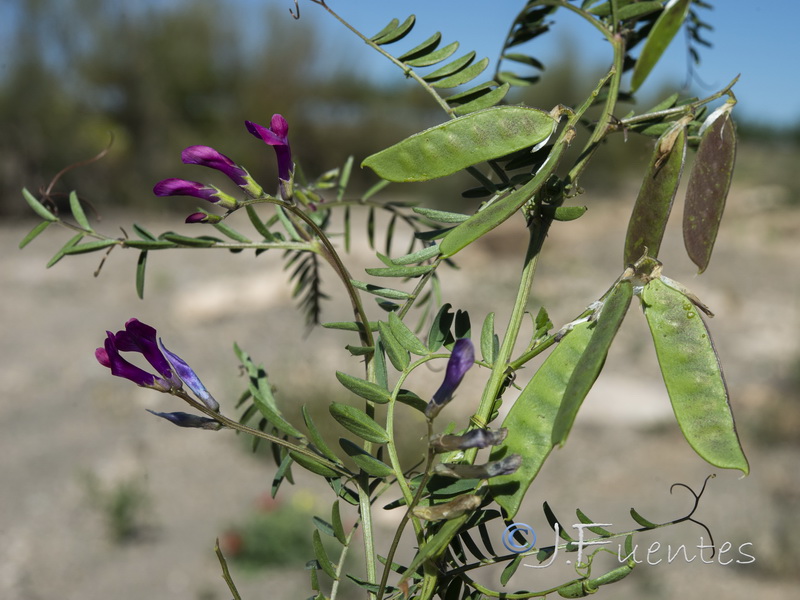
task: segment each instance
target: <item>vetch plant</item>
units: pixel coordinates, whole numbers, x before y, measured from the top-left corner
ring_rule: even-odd
[[[545,517],[566,544],[501,555],[495,551],[486,525],[511,524],[552,448],[566,444],[581,405],[600,374],[613,341],[635,298],[641,303],[679,428],[695,452],[712,466],[750,472],[737,435],[722,371],[703,315],[714,316],[695,295],[667,275],[670,257],[661,256],[661,243],[690,149],[697,147],[683,214],[684,246],[701,273],[708,268],[731,179],[736,147],[733,83],[706,98],[684,98],[675,92],[648,110],[622,113],[620,101],[635,94],[681,27],[686,27],[692,54],[703,41],[702,1],[528,0],[511,24],[495,72],[485,75],[489,60],[468,52],[453,59],[459,43],[444,43],[438,31],[415,45],[403,45],[416,26],[415,16],[394,20],[374,35],[364,35],[345,22],[325,0],[308,0],[331,15],[423,89],[443,113],[442,122],[358,160],[379,179],[367,192],[354,196],[347,187],[355,160],[306,180],[289,143],[289,123],[278,113],[267,127],[246,120],[246,130],[275,149],[279,181],[260,184],[237,162],[209,146],[193,145],[182,152],[182,162],[221,171],[240,189],[226,191],[206,183],[172,178],[155,184],[157,196],[189,195],[211,203],[185,219],[203,230],[197,237],[169,231],[156,235],[137,223],[131,227],[136,237],[111,237],[92,228],[77,192],[70,195],[71,220],[60,216],[52,204],[24,190],[24,198],[42,220],[21,243],[23,247],[54,223],[75,233],[48,263],[49,267],[69,255],[121,248],[139,251],[135,289],[143,297],[150,253],[177,248],[282,251],[308,324],[352,333],[352,369],[334,373],[351,401],[330,403],[329,416],[349,433],[334,449],[304,407],[302,423],[292,423],[282,412],[265,369],[237,345],[234,349],[248,380],[239,403],[217,402],[188,365],[156,338],[156,329],[133,318],[107,338],[95,356],[112,374],[184,400],[193,412],[150,412],[181,427],[240,431],[272,446],[276,464],[272,494],[276,495],[295,465],[323,479],[331,490],[331,514],[315,518],[308,566],[314,599],[336,598],[345,578],[358,584],[367,598],[480,598],[581,597],[622,579],[637,565],[631,560],[604,574],[592,573],[594,552],[576,564],[576,578],[536,591],[504,590],[523,559],[545,561],[559,550],[575,552],[575,545],[546,502]],[[653,141],[653,151],[631,213],[618,271],[607,274],[608,290],[571,321],[554,326],[544,306],[539,309],[530,340],[520,339],[539,260],[545,257],[548,230],[584,216],[592,194],[579,186],[580,177],[609,137],[641,135]],[[610,67],[578,106],[532,107],[513,104],[511,89],[533,84],[541,64],[526,44],[548,33],[550,20],[567,11],[584,19],[609,42]],[[511,306],[509,322],[499,331],[493,311],[483,317],[479,334],[472,329],[470,315],[452,305],[438,277],[464,249],[514,217],[525,221],[529,237],[514,298],[496,297],[498,308]],[[454,212],[377,198],[389,182],[424,182],[464,171],[478,183],[462,195],[483,200],[476,212]],[[364,276],[350,272],[346,256],[354,236],[351,212],[367,211],[366,242],[376,248],[376,212],[388,212],[385,246]],[[399,424],[410,410],[424,415],[424,462],[406,465],[396,447]],[[692,492],[696,504],[688,516],[657,524],[630,510],[638,529],[611,532],[577,511],[596,541],[624,538],[628,548],[640,532],[692,519],[701,495]],[[321,324],[321,270],[332,269],[352,311]],[[415,370],[430,364],[444,366],[443,382],[431,398],[423,398],[407,384]],[[404,514],[390,540],[376,534],[374,515],[386,509]],[[471,367],[484,381],[480,398],[455,392]],[[356,572],[343,572],[357,530],[365,562]],[[505,565],[499,582],[483,581],[473,572],[489,564]],[[226,224],[230,214],[244,210],[253,229],[244,233]],[[405,254],[390,252],[401,222],[411,234]],[[472,412],[468,420],[444,424],[451,401]],[[413,539],[407,564],[395,562],[406,529]],[[517,372],[549,349],[543,363],[526,382]],[[153,371],[135,366],[121,354],[140,353]],[[233,597],[239,596],[221,551],[216,548]],[[321,536],[335,540],[340,554],[331,557]],[[571,146],[581,150],[573,160],[566,151]],[[500,422],[501,402],[509,409]],[[586,117],[597,106],[597,121]]]

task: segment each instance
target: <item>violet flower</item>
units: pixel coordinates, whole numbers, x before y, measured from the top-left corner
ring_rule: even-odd
[[[427,419],[433,419],[447,403],[451,400],[454,393],[466,373],[474,362],[474,349],[471,340],[467,338],[461,338],[456,341],[447,365],[445,379],[430,401],[426,408],[425,412]]]
[[[215,169],[223,173],[251,197],[258,198],[264,195],[263,189],[251,176],[248,171],[223,154],[211,147],[200,145],[196,145],[185,148],[180,156],[184,164],[195,164]]]
[[[104,347],[96,349],[95,355],[100,364],[111,369],[113,375],[128,379],[140,386],[154,389],[164,392],[173,392],[182,388],[183,382],[210,410],[219,411],[219,404],[207,390],[191,367],[177,355],[166,349],[160,339],[156,340],[156,329],[133,318],[126,322],[125,329],[114,334],[108,331]],[[130,363],[121,356],[120,352],[140,352],[158,374],[150,373]]]
[[[249,132],[256,137],[262,139],[265,143],[274,147],[276,154],[278,166],[279,179],[287,182],[291,181],[294,168],[291,151],[288,139],[288,124],[282,115],[276,114],[272,116],[270,127],[268,128],[249,121],[244,121]]]
[[[158,196],[191,196],[205,200],[218,205],[223,208],[231,210],[238,206],[238,201],[233,197],[213,185],[187,180],[176,178],[168,178],[157,183],[153,189],[154,194]]]
[[[180,378],[195,395],[200,400],[210,409],[216,412],[219,410],[219,404],[207,390],[190,366],[178,356],[167,349],[159,337],[159,345],[164,354],[169,362],[175,370]]]
[[[180,389],[182,385],[181,379],[174,373],[171,365],[159,349],[156,339],[156,330],[134,318],[126,322],[125,329],[113,334],[109,330],[103,347],[96,349],[95,356],[100,364],[111,369],[112,375],[126,378],[140,386],[154,389],[164,392]],[[132,364],[120,356],[120,351],[137,352],[141,354],[159,375],[154,375]]]
[[[157,412],[149,409],[145,409],[150,413],[165,419],[180,427],[189,428],[200,428],[204,429],[217,430],[221,429],[222,425],[214,419],[191,414],[183,412],[173,412],[169,413],[161,412]]]
[[[203,212],[198,212],[188,215],[185,220],[185,223],[218,223],[222,221],[222,217],[221,216]]]

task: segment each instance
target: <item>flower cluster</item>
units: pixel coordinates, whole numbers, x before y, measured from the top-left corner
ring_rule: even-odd
[[[180,392],[185,384],[204,405],[216,413],[219,409],[219,404],[207,390],[191,367],[178,356],[167,349],[161,340],[156,338],[157,333],[154,328],[132,317],[125,324],[125,329],[114,333],[108,331],[104,346],[96,349],[95,356],[100,364],[110,369],[113,375],[127,379],[141,386],[168,393]],[[218,428],[211,424],[219,424],[213,419],[180,413],[157,413],[152,413],[162,417],[180,426],[187,427]],[[122,357],[121,352],[132,352],[141,354],[156,372],[155,374],[138,367]]]
[[[222,153],[208,146],[197,145],[186,148],[181,154],[182,162],[186,164],[193,164],[215,169],[230,178],[245,194],[254,199],[264,197],[264,190],[252,177],[247,170]],[[288,124],[281,114],[277,114],[272,117],[270,128],[248,121],[244,122],[249,132],[275,148],[277,158],[281,197],[285,200],[291,199],[294,167],[288,139]],[[152,190],[156,196],[191,196],[205,200],[229,211],[236,209],[240,201],[213,185],[179,178],[168,178],[157,183]],[[203,212],[190,214],[186,219],[187,223],[220,221],[221,217]]]

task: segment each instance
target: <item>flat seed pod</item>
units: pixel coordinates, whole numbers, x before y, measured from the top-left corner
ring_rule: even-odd
[[[690,258],[698,267],[701,273],[706,269],[709,263],[723,213],[732,177],[736,152],[736,132],[728,112],[715,120],[713,124],[706,129],[700,143],[688,183],[683,219],[684,244]]]
[[[644,254],[646,249],[649,256],[656,258],[658,254],[672,206],[680,181],[686,154],[686,130],[682,125],[679,130],[668,130],[657,142],[648,170],[641,187],[629,222],[625,244],[623,266],[633,264]]]
[[[593,329],[591,338],[574,369],[564,392],[564,396],[553,424],[552,439],[553,445],[563,445],[571,429],[579,409],[602,369],[611,344],[626,314],[632,298],[632,284],[628,281],[623,281],[618,284],[607,298]]]
[[[398,182],[424,181],[452,174],[477,163],[501,157],[526,147],[535,145],[546,139],[554,130],[557,121],[549,114],[537,109],[515,106],[498,106],[470,113],[416,134],[364,160],[362,165],[371,168],[383,179]]]
[[[641,296],[647,321],[651,331],[660,367],[677,421],[687,441],[700,457],[716,467],[741,470],[745,474],[749,474],[749,466],[739,441],[728,399],[728,393],[716,352],[705,324],[693,303],[681,293],[655,278],[643,287]]]
[[[524,495],[552,449],[552,435],[553,425],[570,379],[592,336],[593,330],[589,323],[585,322],[577,325],[562,339],[533,376],[511,408],[502,425],[509,432],[504,443],[492,452],[489,460],[497,460],[514,453],[524,457],[520,467],[514,474],[501,476],[492,479],[489,485],[494,498],[506,512],[508,518],[513,518],[518,511]]]

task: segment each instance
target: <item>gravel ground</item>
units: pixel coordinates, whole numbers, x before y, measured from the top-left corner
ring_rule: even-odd
[[[227,432],[180,431],[142,410],[181,410],[170,399],[108,376],[92,356],[107,329],[116,330],[132,315],[156,326],[168,346],[193,365],[230,414],[242,384],[231,345],[234,340],[267,366],[283,397],[319,405],[338,392],[330,366],[357,373],[358,365],[340,351],[347,339],[337,332],[317,329],[297,342],[303,319],[293,310],[279,256],[175,251],[151,256],[145,303],[136,299],[133,287],[134,253],[114,252],[97,281],[91,278],[99,257],[92,255],[69,258],[47,271],[43,266],[67,235],[49,231],[21,253],[16,246],[32,223],[0,226],[0,280],[2,284],[0,390],[0,597],[6,600],[182,598],[204,600],[228,598],[213,551],[214,539],[262,504],[275,470],[268,458],[249,455],[242,442]],[[668,488],[679,481],[698,489],[707,475],[716,471],[696,516],[710,527],[718,544],[731,541],[733,559],[740,544],[751,542],[752,564],[708,564],[678,560],[640,568],[610,592],[616,598],[784,598],[796,592],[800,545],[796,515],[800,493],[797,474],[799,416],[797,378],[800,293],[796,271],[800,212],[767,205],[764,188],[736,188],[709,272],[698,278],[680,247],[680,231],[671,228],[662,251],[666,273],[691,288],[718,314],[710,324],[726,374],[752,472],[746,479],[710,467],[690,451],[674,422],[642,317],[633,309],[566,447],[552,454],[520,514],[540,532],[547,530],[540,506],[545,499],[569,525],[578,506],[595,519],[629,528],[629,506],[656,520],[678,517],[691,508],[691,496]],[[605,290],[620,272],[621,240],[626,225],[624,205],[610,198],[596,203],[583,220],[553,228],[537,278],[531,311],[544,302],[556,324],[566,322]],[[498,327],[506,320],[526,234],[514,222],[458,258],[462,269],[444,274],[445,300],[471,312],[477,328],[488,310],[496,311]],[[88,480],[107,491],[135,481],[148,499],[138,538],[126,543],[112,543],[101,511],[93,501]],[[299,567],[242,572],[234,563],[233,571],[245,599],[309,597],[307,574]],[[326,516],[331,495],[300,476],[297,487],[280,492],[284,504],[302,504]],[[642,539],[642,551],[653,542],[694,545],[705,532],[686,523]],[[507,589],[540,589],[558,573],[519,569]],[[485,374],[473,369],[458,395],[463,404],[476,395]],[[440,374],[431,372],[412,381],[421,395],[432,393]],[[348,319],[346,309],[339,298],[326,307],[326,320]],[[175,227],[163,218],[138,218],[153,232]],[[112,215],[102,223],[107,232],[130,221],[126,215]],[[397,510],[377,519],[388,538]],[[359,257],[352,273],[374,262]],[[481,579],[498,588],[497,572]],[[468,409],[447,407],[452,418]],[[325,275],[329,290],[334,290],[334,276]],[[312,494],[295,492],[308,484]],[[419,422],[408,417],[412,432]]]

